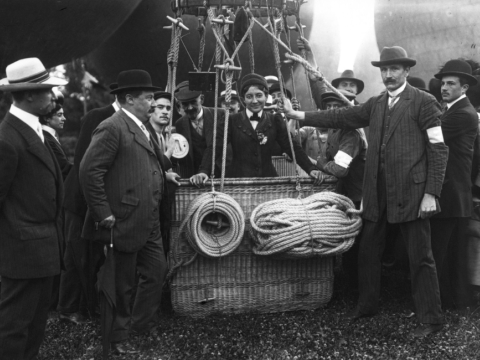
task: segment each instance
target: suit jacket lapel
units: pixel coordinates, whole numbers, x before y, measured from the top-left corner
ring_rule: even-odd
[[[254,141],[258,141],[258,138],[256,134],[256,131],[254,130],[249,118],[248,117],[245,110],[242,113],[242,120],[237,125],[240,129],[243,132],[254,140]],[[257,123],[257,130],[260,123],[260,121],[258,125]],[[232,124],[228,125],[231,126]]]
[[[260,121],[257,125],[257,131],[263,133],[265,133],[270,124],[270,120],[265,111],[263,111],[261,120]]]
[[[8,117],[4,120],[9,123],[24,137],[28,144],[27,150],[43,162],[52,173],[57,176],[55,165],[55,161],[50,152],[47,148],[47,144],[42,143],[41,139],[35,131],[21,120],[8,112]]]
[[[144,147],[147,151],[152,152],[153,152],[153,150],[149,143],[147,138],[146,136],[136,123],[131,119],[122,111],[121,115],[123,120],[125,121],[130,132],[134,135],[134,139],[140,146]]]
[[[399,99],[393,108],[393,112],[390,121],[390,126],[389,124],[390,130],[387,132],[385,132],[388,136],[386,140],[386,144],[388,142],[399,123],[404,117],[405,110],[410,104],[410,100],[412,93],[412,89],[408,83],[404,90],[401,94]],[[386,107],[386,100],[384,104]]]
[[[468,98],[464,98],[458,101],[445,111],[442,115],[441,119],[442,119],[458,109],[466,106],[467,105],[467,101],[469,102]]]

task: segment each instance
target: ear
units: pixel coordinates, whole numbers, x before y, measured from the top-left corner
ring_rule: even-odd
[[[464,91],[464,95],[468,90],[469,88],[469,84],[465,84],[462,86],[462,90]]]
[[[203,105],[204,101],[204,95],[202,94],[199,96],[200,104]]]
[[[126,103],[129,103],[127,104],[132,105],[134,104],[133,97],[131,94],[127,94],[125,95]]]

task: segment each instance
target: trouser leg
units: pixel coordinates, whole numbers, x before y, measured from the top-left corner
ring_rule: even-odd
[[[160,228],[159,226],[152,231],[146,244],[137,254],[137,270],[140,275],[132,315],[132,330],[139,332],[147,331],[153,326],[155,317],[160,304],[163,283],[166,277],[167,267],[164,253]]]
[[[444,322],[441,311],[440,293],[435,263],[431,247],[430,234],[430,223],[428,219],[418,219],[416,220],[400,224],[400,228],[407,245],[407,250],[410,263],[411,283],[412,291],[417,317],[420,323],[438,324]]]
[[[50,302],[53,280],[53,276],[35,279],[13,279],[6,277],[2,277],[2,284],[0,306],[0,359],[18,360],[29,359],[33,359],[37,354],[43,340]]]

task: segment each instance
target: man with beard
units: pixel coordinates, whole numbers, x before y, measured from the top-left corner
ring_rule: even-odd
[[[207,180],[212,169],[208,168],[207,164],[211,164],[211,145],[213,144],[214,120],[215,108],[208,108],[203,106],[204,96],[200,91],[194,91],[189,89],[189,81],[184,81],[177,86],[175,90],[175,96],[185,114],[175,124],[177,132],[182,135],[187,139],[189,146],[189,153],[183,158],[177,160],[182,169],[182,173],[189,177],[191,183],[198,186],[202,186]],[[219,176],[220,173],[218,164],[221,164],[221,159],[217,159],[216,164],[215,175]],[[217,110],[219,119],[224,117],[224,110]]]
[[[467,239],[465,235],[465,230],[472,213],[472,201],[471,192],[472,188],[471,175],[474,143],[477,136],[478,116],[466,95],[469,87],[477,85],[477,80],[472,74],[471,66],[465,61],[461,59],[447,61],[441,71],[433,76],[441,81],[441,94],[446,107],[441,119],[445,143],[449,148],[449,154],[441,196],[439,201],[442,212],[436,215],[431,219],[432,239],[432,249],[437,268],[443,308],[464,308],[472,304],[472,296],[469,292],[467,261]]]
[[[405,50],[397,45],[391,48],[385,47],[381,52],[380,61],[372,61],[372,66],[379,67],[382,79],[387,91],[380,95],[370,98],[366,103],[347,108],[310,112],[301,112],[293,110],[289,101],[285,100],[285,112],[289,118],[304,121],[304,125],[330,128],[353,129],[370,126],[369,151],[366,160],[363,193],[363,215],[364,223],[359,252],[359,300],[356,308],[347,317],[352,320],[375,315],[378,311],[380,291],[381,257],[385,246],[386,230],[397,223],[407,244],[410,266],[412,293],[419,323],[413,335],[417,337],[424,337],[443,328],[443,321],[436,268],[431,249],[429,217],[439,211],[438,202],[442,187],[449,148],[444,145],[440,119],[440,107],[433,96],[421,90],[411,87],[406,81],[410,68],[417,63],[414,59],[409,58]]]
[[[101,123],[93,133],[92,141],[81,163],[79,178],[88,207],[88,211],[82,236],[89,239],[97,239],[104,242],[113,242],[113,253],[115,264],[115,280],[116,300],[111,341],[113,353],[122,355],[139,352],[128,343],[129,332],[142,333],[150,331],[154,325],[155,315],[159,307],[167,266],[162,241],[160,225],[160,217],[169,215],[160,214],[161,200],[166,194],[166,177],[163,167],[162,154],[156,141],[152,141],[151,136],[145,127],[154,109],[154,91],[160,89],[152,85],[150,75],[144,70],[131,70],[121,72],[118,77],[118,88],[110,92],[116,95],[122,109]],[[130,308],[131,296],[135,282],[136,273],[140,274],[132,312]]]
[[[61,220],[63,196],[63,182],[61,170],[50,147],[44,138],[38,116],[47,115],[55,107],[52,87],[65,85],[67,81],[51,77],[39,59],[35,58],[26,58],[18,61],[6,67],[6,79],[0,80],[0,91],[12,92],[13,103],[0,126],[0,273],[2,279],[0,301],[0,359],[35,359],[37,355],[44,336],[54,277],[60,273],[62,246],[62,227]]]

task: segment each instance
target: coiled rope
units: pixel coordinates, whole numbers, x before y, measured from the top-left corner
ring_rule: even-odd
[[[362,222],[360,215],[362,210],[356,210],[352,201],[345,196],[330,192],[320,192],[303,199],[280,199],[267,202],[260,205],[253,211],[250,218],[252,238],[254,242],[253,252],[258,255],[272,255],[289,258],[301,258],[339,254],[348,250],[353,245],[355,238],[361,230]]]

